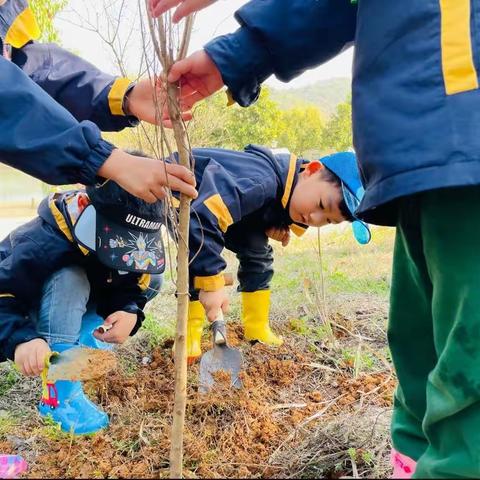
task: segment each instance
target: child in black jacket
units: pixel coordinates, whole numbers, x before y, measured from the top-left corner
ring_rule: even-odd
[[[110,327],[106,333],[94,332],[96,339],[111,343],[122,343],[140,327],[144,317],[143,308],[152,295],[152,283],[156,283],[165,266],[164,252],[160,232],[162,213],[162,202],[150,204],[131,195],[111,180],[101,186],[51,195],[40,204],[37,218],[18,228],[0,243],[0,360],[14,359],[20,370],[27,375],[41,374],[51,349],[59,352],[78,344],[81,336],[89,343],[95,342],[90,332],[81,332],[88,306],[95,305],[100,322]],[[40,410],[42,415],[50,414],[62,425],[62,429],[76,433],[92,433],[108,424],[108,417],[85,397],[79,382],[58,381],[53,385],[45,385]]]

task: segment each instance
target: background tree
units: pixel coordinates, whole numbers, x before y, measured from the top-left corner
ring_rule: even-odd
[[[227,126],[229,122],[229,119],[232,114],[232,109],[226,107],[227,99],[224,92],[218,92],[218,93],[206,99],[198,104],[194,109],[192,121],[189,123],[188,132],[191,145],[195,147],[222,147],[226,144],[229,134]]]
[[[323,131],[321,144],[326,149],[331,149],[335,151],[344,151],[353,148],[352,127],[352,123],[351,116],[352,112],[351,105],[351,99],[345,103],[339,104],[337,107],[336,112],[327,123]]]
[[[284,128],[282,111],[279,109],[278,104],[271,99],[268,88],[263,88],[257,102],[252,106],[245,108],[235,105],[228,108],[228,116],[225,125],[225,130],[224,147],[235,149],[242,149],[250,143],[263,145],[271,147],[276,145],[280,135]]]
[[[306,106],[292,108],[282,113],[282,131],[279,137],[278,144],[279,147],[285,147],[295,154],[304,156],[310,151],[317,151],[321,148],[322,140],[321,136],[324,124],[323,116],[319,109],[312,105],[304,105]]]
[[[40,41],[45,42],[49,42],[60,43],[60,40],[57,29],[55,28],[54,21],[55,16],[62,10],[64,9],[67,4],[68,0],[31,0],[31,7],[34,13],[42,33],[41,34]]]

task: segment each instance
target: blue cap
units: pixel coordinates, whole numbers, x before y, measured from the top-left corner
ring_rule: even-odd
[[[367,244],[371,238],[371,233],[367,224],[359,219],[355,213],[365,193],[360,177],[355,154],[351,152],[341,152],[320,159],[323,165],[336,175],[341,181],[343,196],[347,207],[355,220],[352,223],[353,233],[357,241],[361,244]]]

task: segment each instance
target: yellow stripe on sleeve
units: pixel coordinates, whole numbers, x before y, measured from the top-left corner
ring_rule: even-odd
[[[439,0],[441,13],[441,35],[442,67],[446,92],[449,95],[471,90],[478,88],[478,80],[476,71],[473,60],[470,23],[471,11],[471,0]]]
[[[31,40],[39,39],[41,33],[32,10],[28,7],[18,15],[10,26],[5,37],[5,42],[16,48],[20,48],[22,47]]]
[[[215,194],[204,201],[205,206],[210,210],[213,215],[217,218],[219,226],[222,232],[226,232],[229,226],[233,223],[233,219],[228,209],[223,200],[219,194]]]
[[[196,276],[194,279],[194,289],[198,290],[211,291],[215,291],[225,286],[225,282],[224,275],[221,273],[215,275],[209,276]]]
[[[123,102],[125,94],[128,88],[132,83],[130,79],[121,77],[123,78],[117,78],[112,85],[112,86],[108,95],[108,99],[110,110],[113,115],[118,115],[125,116],[123,109]]]

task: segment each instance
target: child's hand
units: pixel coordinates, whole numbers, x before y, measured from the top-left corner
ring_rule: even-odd
[[[130,193],[150,203],[153,203],[160,199],[164,198],[166,194],[165,187],[169,187],[173,190],[178,191],[192,198],[196,198],[198,194],[195,188],[195,176],[186,168],[177,164],[166,164],[162,161],[137,156],[129,154],[119,149],[115,149],[98,171],[99,175],[105,178],[109,178],[113,180]]]
[[[265,232],[268,237],[277,241],[281,242],[283,247],[287,246],[290,240],[290,230],[287,228],[270,227]]]
[[[41,374],[45,366],[45,360],[51,351],[46,341],[41,338],[37,338],[20,344],[16,347],[14,357],[15,363],[22,374],[28,376],[35,376]]]
[[[163,122],[167,128],[173,128],[169,119],[168,110],[165,106],[166,104],[166,95],[165,88],[160,79],[156,81],[145,78],[137,82],[126,99],[126,109],[128,114],[133,115],[140,120],[148,122],[152,124],[159,124]],[[192,118],[191,111],[182,111],[181,116],[184,122]]]
[[[228,310],[229,306],[229,299],[227,294],[225,288],[222,288],[214,292],[208,291],[200,290],[199,299],[205,309],[208,320],[211,322],[215,321],[217,317],[220,310],[222,310],[225,314]]]
[[[208,6],[217,0],[150,0],[149,7],[150,12],[153,17],[157,17],[176,5],[180,5],[176,9],[172,18],[174,23],[178,22],[183,18],[190,14],[198,11]]]
[[[130,334],[135,326],[137,321],[137,316],[138,315],[122,311],[117,311],[107,317],[104,322],[104,325],[112,326],[113,327],[104,333],[102,333],[97,329],[93,332],[94,337],[104,342],[120,344],[124,343],[128,339]]]
[[[181,106],[183,111],[189,111],[198,102],[208,97],[217,91],[221,89],[224,85],[223,79],[219,69],[207,53],[202,49],[179,61],[173,64],[168,73],[167,81],[173,83],[178,82],[181,84],[180,99]]]

